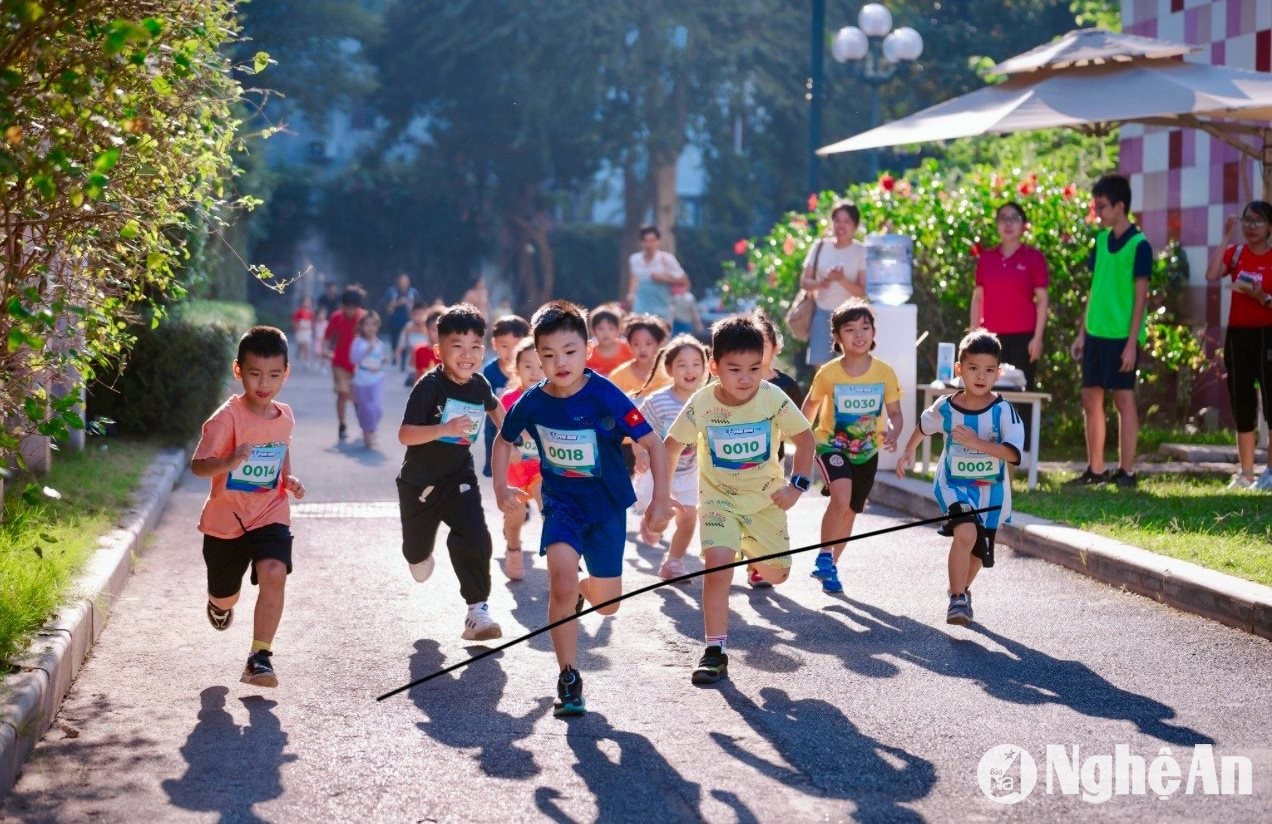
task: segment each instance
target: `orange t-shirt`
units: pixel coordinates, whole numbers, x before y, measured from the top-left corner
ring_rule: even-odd
[[[290,525],[290,509],[288,495],[282,482],[289,467],[288,453],[294,428],[294,417],[290,406],[277,402],[273,404],[279,414],[270,420],[262,418],[247,409],[239,394],[224,402],[203,425],[201,437],[193,455],[194,459],[227,458],[241,443],[253,444],[253,454],[236,469],[213,477],[209,496],[204,505],[198,527],[204,534],[223,539],[237,538],[249,531],[273,524]]]
[[[615,354],[611,356],[602,356],[596,346],[586,360],[586,366],[595,372],[604,376],[609,376],[613,371],[617,367],[633,358],[633,354],[626,340],[620,340]]]
[[[673,381],[660,366],[655,371],[646,388],[644,381],[635,374],[634,367],[635,360],[631,360],[615,369],[608,376],[611,381],[630,397],[634,397],[636,393],[641,392],[641,397],[646,397],[658,390],[672,385]]]

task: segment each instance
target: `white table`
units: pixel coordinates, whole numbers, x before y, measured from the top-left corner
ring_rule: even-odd
[[[1031,408],[1030,421],[1030,451],[1022,451],[1021,466],[1028,464],[1028,487],[1031,491],[1036,488],[1037,476],[1037,452],[1040,442],[1040,423],[1042,403],[1051,400],[1050,394],[1037,392],[994,390],[1006,400],[1013,403],[1029,404]],[[938,397],[955,393],[958,389],[940,385],[928,385],[923,388],[923,410],[927,409]],[[923,472],[930,472],[931,456],[931,437],[923,438],[922,449]]]

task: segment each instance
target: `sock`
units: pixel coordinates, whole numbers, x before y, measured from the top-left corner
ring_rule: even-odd
[[[271,643],[269,643],[257,640],[253,640],[251,647],[251,652],[254,653],[260,651],[272,653]]]
[[[209,599],[208,606],[217,617],[222,617],[230,612],[233,608],[222,608],[217,606]]]
[[[723,652],[726,645],[727,634],[720,635],[706,635],[706,644],[708,647],[713,646],[719,646]]]
[[[487,602],[484,601],[468,605],[468,611],[470,615],[479,612],[488,611],[488,607]]]

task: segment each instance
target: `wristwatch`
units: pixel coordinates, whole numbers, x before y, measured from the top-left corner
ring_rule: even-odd
[[[805,476],[797,474],[793,474],[790,478],[790,485],[797,489],[802,493],[808,491],[811,486],[811,480]]]

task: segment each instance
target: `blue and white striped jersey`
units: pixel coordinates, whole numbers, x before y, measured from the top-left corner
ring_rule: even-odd
[[[1016,452],[1015,464],[1019,462],[1024,440],[1024,425],[1015,408],[997,394],[989,406],[979,410],[970,410],[958,404],[964,393],[960,392],[953,395],[942,396],[921,414],[919,425],[924,435],[944,434],[944,446],[934,481],[934,495],[943,512],[947,512],[951,504],[960,501],[976,509],[1000,505],[999,510],[982,514],[980,518],[987,529],[995,529],[1011,514],[1011,492],[1002,460],[954,442],[950,435],[955,426],[963,425],[973,430],[982,439],[1011,446]]]

